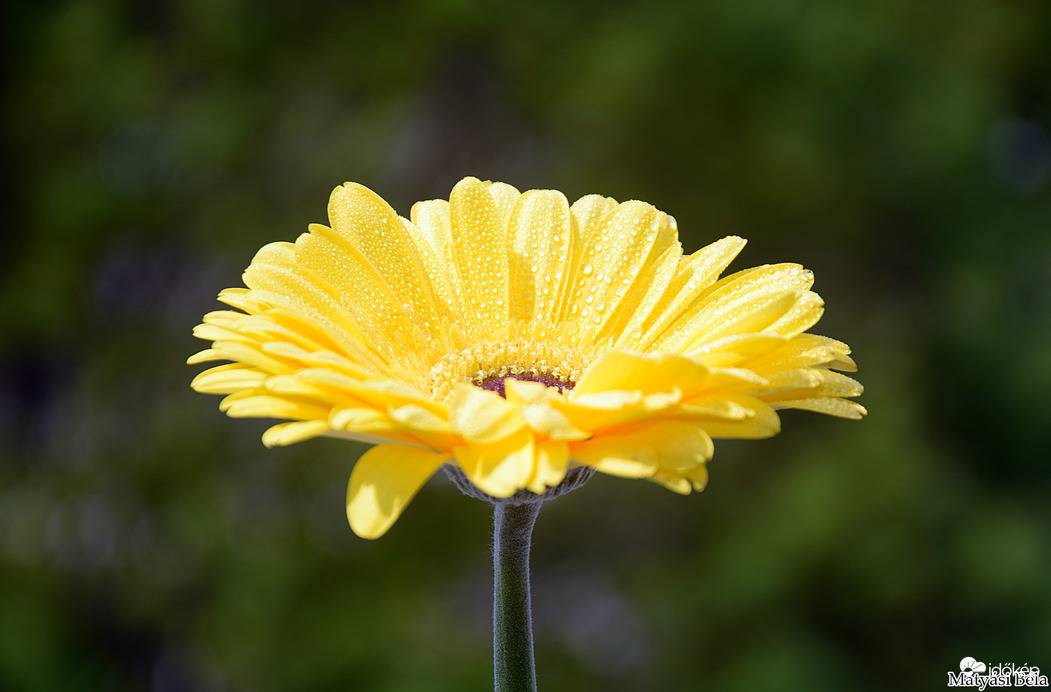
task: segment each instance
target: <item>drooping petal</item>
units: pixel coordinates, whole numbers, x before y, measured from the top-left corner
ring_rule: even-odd
[[[378,538],[388,530],[420,488],[448,457],[448,455],[395,444],[381,444],[365,452],[356,463],[350,478],[347,495],[347,515],[351,526],[357,535],[370,539]]]

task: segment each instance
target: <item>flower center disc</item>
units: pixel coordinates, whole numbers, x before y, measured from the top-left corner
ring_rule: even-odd
[[[496,393],[506,399],[505,384],[505,379],[513,379],[521,381],[537,382],[549,387],[555,387],[562,393],[573,389],[575,382],[565,380],[550,373],[541,372],[537,373],[526,372],[513,375],[491,375],[474,384],[482,389]]]

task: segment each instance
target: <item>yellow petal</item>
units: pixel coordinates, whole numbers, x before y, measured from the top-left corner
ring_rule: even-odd
[[[676,354],[646,354],[611,352],[602,356],[586,371],[574,390],[571,399],[575,400],[584,395],[598,392],[616,390],[641,391],[644,395],[664,392],[679,392],[684,403],[736,391],[758,390],[766,386],[766,381],[749,370],[724,368],[708,368],[690,358]]]
[[[605,353],[589,367],[573,390],[573,398],[584,394],[614,390],[634,390],[646,393],[671,390],[676,387],[689,389],[687,383],[693,380],[702,380],[709,375],[709,369],[683,356],[675,354],[657,354],[653,355],[618,352]]]
[[[355,533],[363,538],[374,539],[384,534],[396,520],[420,488],[449,456],[447,455],[395,444],[384,444],[372,448],[360,457],[352,472],[347,491],[347,515],[351,526]]]
[[[663,335],[666,330],[688,310],[692,307],[698,296],[715,282],[719,275],[745,246],[746,240],[736,236],[728,236],[699,250],[689,257],[680,261],[680,267],[662,299],[652,307],[650,316],[642,326],[646,333],[638,340],[638,348],[646,348]]]
[[[451,266],[452,262],[451,247],[452,241],[449,203],[445,200],[438,199],[418,202],[411,207],[410,220],[417,233],[417,245],[420,245],[419,239],[423,239],[431,248],[436,256],[447,262]]]
[[[504,379],[506,397],[509,402],[520,405],[546,402],[552,398],[560,396],[557,389],[547,387],[542,383],[524,380],[520,380],[510,377]]]
[[[346,240],[348,245],[361,253],[396,298],[400,306],[415,320],[436,329],[441,322],[431,285],[420,258],[416,240],[393,209],[370,189],[355,183],[347,183],[333,191],[329,204],[329,217],[333,227]],[[348,278],[356,282],[360,278],[352,274]]]
[[[647,263],[631,287],[630,292],[617,309],[617,314],[606,326],[603,333],[613,340],[615,347],[627,350],[640,350],[642,343],[643,327],[649,320],[652,313],[666,296],[682,260],[682,248],[676,243],[667,248],[655,262]]]
[[[653,422],[638,423],[620,428],[595,439],[571,444],[570,452],[573,459],[589,465],[604,473],[631,478],[649,478],[661,471],[665,474],[683,475],[692,471],[712,457],[714,447],[710,437],[697,425],[683,422],[658,420]]]
[[[535,475],[528,485],[529,490],[537,494],[543,494],[547,489],[558,485],[564,479],[569,463],[569,453],[568,446],[563,442],[546,442],[542,443],[535,443]]]
[[[770,396],[771,393],[784,393],[796,390],[814,390],[822,384],[822,378],[818,371],[812,368],[790,368],[765,375],[768,383],[764,390],[764,398]],[[783,398],[799,398],[797,397],[789,396]]]
[[[437,450],[450,450],[456,445],[456,439],[447,420],[422,407],[412,404],[401,405],[388,408],[388,413],[391,419],[404,427],[407,431],[430,447]]]
[[[868,413],[865,408],[855,402],[836,398],[821,397],[793,400],[779,400],[773,403],[778,408],[789,408],[807,410],[849,419],[859,420]]]
[[[336,430],[382,435],[398,432],[402,428],[386,412],[363,406],[337,406],[332,409],[328,418],[329,425]]]
[[[459,465],[471,481],[484,492],[495,497],[508,497],[527,485],[535,470],[535,461],[534,438],[526,431],[519,431],[513,435],[489,444],[473,444],[456,447],[453,451]]]
[[[459,383],[454,389],[449,402],[449,419],[453,432],[466,440],[484,444],[505,438],[521,429],[525,424],[518,407],[492,392],[484,390],[466,383]]]
[[[297,266],[295,248],[292,243],[271,243],[260,249],[243,275],[244,282],[254,292],[264,294],[272,304],[289,308],[297,314],[304,314],[317,321],[334,325],[356,339],[361,339],[361,332],[341,303],[339,294],[320,277],[308,268]]]
[[[621,391],[617,390],[584,394],[567,400],[552,400],[549,404],[565,415],[574,428],[594,434],[606,428],[630,421],[651,417],[668,410],[679,402],[681,394],[677,389],[672,391],[645,395],[637,391]]]
[[[780,349],[789,343],[788,339],[777,334],[753,333],[727,336],[707,343],[690,352],[689,357],[709,367],[741,368],[746,367],[758,372],[752,365],[754,361]]]
[[[280,374],[291,373],[294,369],[287,361],[277,358],[271,358],[262,352],[262,345],[256,343],[250,344],[237,341],[216,341],[212,348],[201,352],[192,357],[193,364],[210,360],[228,360],[253,366],[258,369],[269,374]]]
[[[557,313],[558,322],[565,320],[573,298],[573,292],[582,262],[585,246],[592,233],[596,233],[599,226],[608,214],[617,208],[618,204],[614,199],[597,195],[587,195],[574,202],[570,208],[571,218],[572,256],[567,266],[568,274]]]
[[[683,347],[684,351],[688,352],[705,343],[727,336],[744,333],[760,332],[766,329],[783,317],[798,303],[802,295],[801,291],[791,290],[783,292],[753,295],[746,300],[737,302],[733,311],[728,311],[712,316],[704,326],[703,333]]]
[[[574,427],[568,417],[549,403],[530,404],[521,408],[521,413],[530,429],[547,438],[555,440],[577,440],[586,439],[591,434]]]
[[[242,389],[260,387],[267,376],[265,373],[240,363],[232,363],[211,368],[197,375],[191,383],[191,387],[196,391],[203,393],[228,394]]]
[[[406,295],[399,295],[389,284],[389,277],[382,274],[357,247],[335,230],[318,224],[311,224],[310,233],[300,236],[294,247],[301,275],[312,278],[314,284],[325,287],[327,294],[335,297],[323,315],[333,321],[348,321],[353,323],[356,339],[373,345],[394,339],[396,343],[411,343],[414,319],[437,326],[437,314],[431,301],[422,296],[430,294],[429,288],[419,287],[420,280],[410,282],[416,291],[416,297],[411,300]],[[400,284],[398,290],[407,291],[406,284]]]
[[[780,432],[781,424],[779,417],[771,406],[757,398],[740,394],[725,396],[726,401],[748,410],[750,415],[741,419],[728,419],[722,416],[714,416],[700,415],[696,417],[689,416],[690,420],[703,427],[710,436],[715,438],[760,439],[770,437]],[[682,412],[684,416],[690,414],[690,407],[684,407]],[[699,409],[703,412],[703,406]]]
[[[511,252],[509,261],[510,283],[510,314],[513,319],[529,320],[534,319],[556,319],[565,285],[569,278],[569,263],[572,258],[573,239],[569,204],[564,195],[555,191],[532,190],[521,195],[510,219]]]
[[[676,244],[674,226],[670,218],[650,205],[634,200],[620,205],[604,219],[584,241],[584,250],[571,293],[568,317],[582,324],[580,337],[586,344],[600,333],[639,276],[648,258],[657,259],[669,246]]]
[[[265,417],[304,420],[327,420],[331,407],[322,403],[295,399],[283,396],[272,396],[268,394],[253,394],[250,389],[226,397],[220,404],[220,410],[224,411],[231,417]],[[249,394],[241,398],[239,394]]]
[[[285,446],[321,435],[330,429],[326,421],[318,420],[311,420],[307,421],[296,421],[279,424],[271,427],[263,434],[262,441],[266,447]]]
[[[444,414],[446,408],[444,404],[435,401],[408,384],[393,380],[373,380],[362,382],[335,372],[314,368],[298,371],[297,376],[307,381],[319,383],[340,391],[367,405],[380,410],[386,410],[388,406],[399,406],[407,404],[417,405],[439,415]]]
[[[824,303],[820,296],[811,291],[805,291],[792,309],[767,328],[767,331],[775,332],[788,337],[794,337],[804,332],[816,324],[822,316]]]
[[[454,258],[461,284],[462,306],[465,319],[475,335],[482,338],[498,335],[506,330],[509,316],[508,251],[506,223],[501,223],[499,207],[488,189],[488,185],[474,178],[466,178],[454,187],[450,197],[450,216]]]
[[[704,343],[707,336],[713,333],[769,296],[781,294],[790,291],[807,291],[813,283],[812,273],[798,265],[786,263],[775,265],[766,265],[742,271],[719,280],[697,298],[695,305],[670,328],[663,337],[655,341],[654,348],[665,351],[686,351]]]

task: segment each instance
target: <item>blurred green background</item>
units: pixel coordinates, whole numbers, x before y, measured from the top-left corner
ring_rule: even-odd
[[[789,411],[783,434],[767,441],[718,443],[708,491],[684,499],[648,483],[601,477],[545,508],[536,530],[534,569],[538,677],[541,690],[940,690],[964,658],[1051,667],[1051,475],[1046,451],[1051,411],[1051,5],[1045,2],[772,0],[632,3],[304,2],[78,0],[5,3],[0,13],[3,59],[0,191],[5,240],[0,260],[0,688],[15,690],[480,690],[491,688],[489,510],[436,477],[383,540],[363,542],[346,527],[345,482],[362,446],[328,439],[267,451],[258,440],[267,422],[226,419],[214,398],[190,392],[191,329],[265,242],[294,239],[311,222],[324,222],[329,190],[347,179],[367,184],[405,214],[416,199],[443,197],[464,174],[582,194],[645,199],[677,217],[687,253],[731,232],[751,239],[735,268],[791,259],[814,269],[828,312],[817,330],[853,345],[870,415],[860,424]]]

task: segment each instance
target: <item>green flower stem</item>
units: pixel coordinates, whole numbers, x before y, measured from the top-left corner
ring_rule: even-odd
[[[542,502],[527,503],[496,503],[494,515],[494,606],[493,615],[495,692],[536,692],[535,667],[534,663],[529,576],[529,556],[532,531]]]

